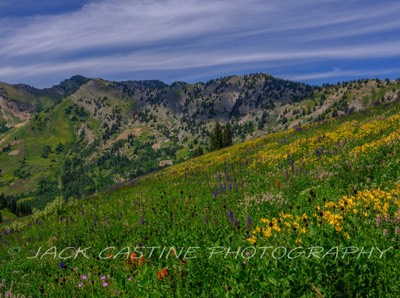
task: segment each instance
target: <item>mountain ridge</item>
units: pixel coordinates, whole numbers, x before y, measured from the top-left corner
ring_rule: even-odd
[[[126,81],[118,82],[74,76],[52,87],[41,90],[21,84],[15,86],[0,83],[0,103],[3,131],[0,135],[0,192],[15,196],[37,208],[42,208],[56,196],[75,197],[94,192],[107,186],[130,180],[160,167],[176,163],[210,150],[209,140],[216,122],[224,126],[229,122],[232,128],[234,143],[258,137],[268,133],[348,114],[387,102],[400,100],[400,85],[398,80],[361,80],[341,83],[336,85],[314,86],[275,78],[267,74],[252,74],[243,76],[231,76],[193,84],[178,82],[167,84],[157,80]],[[7,108],[7,104],[20,102],[24,111]]]

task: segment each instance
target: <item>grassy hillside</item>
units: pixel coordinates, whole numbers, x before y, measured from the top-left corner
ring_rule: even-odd
[[[61,195],[65,198],[76,198],[103,190],[115,184],[126,182],[164,166],[187,160],[201,152],[210,152],[210,138],[216,122],[222,125],[230,124],[234,143],[252,139],[272,132],[314,123],[349,114],[400,99],[400,80],[360,80],[332,85],[314,86],[278,79],[266,74],[224,77],[204,83],[189,84],[178,82],[168,85],[158,81],[140,81],[112,82],[100,79],[88,79],[77,75],[51,88],[38,89],[25,85],[14,85],[0,84],[0,192],[25,202],[33,207],[42,209],[55,197]],[[63,150],[56,150],[60,144]]]
[[[54,181],[57,186],[58,182],[58,175],[60,175],[60,168],[67,154],[67,149],[57,153],[57,146],[61,143],[68,149],[75,141],[75,133],[73,129],[72,123],[65,115],[64,109],[73,103],[67,99],[45,112],[37,113],[30,122],[23,126],[12,129],[2,137],[2,144],[3,148],[10,145],[9,149],[0,153],[0,167],[2,170],[2,191],[8,194],[24,194],[29,198],[30,192],[36,190],[39,182],[42,179]],[[43,207],[47,204],[48,200],[43,200],[37,204],[33,204],[33,207]],[[45,154],[45,146],[49,146],[51,152]]]
[[[39,297],[133,297],[188,297],[218,297],[223,296],[244,297],[398,297],[400,293],[398,260],[399,256],[400,160],[400,103],[391,103],[333,120],[326,120],[271,134],[193,159],[131,182],[127,185],[80,200],[74,200],[64,204],[62,198],[52,202],[45,210],[2,227],[0,246],[1,277],[5,279],[0,291],[8,291],[13,281],[12,292]]]
[[[28,121],[32,115],[38,112],[42,112],[54,106],[61,99],[77,91],[81,85],[85,84],[88,80],[87,78],[80,76],[74,76],[69,79],[65,80],[59,84],[50,88],[40,89],[24,84],[20,84],[12,85],[0,82],[0,136],[10,128],[14,127],[18,127]]]

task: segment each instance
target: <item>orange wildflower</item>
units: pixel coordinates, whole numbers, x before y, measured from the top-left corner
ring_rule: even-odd
[[[166,267],[165,267],[163,268],[161,269],[163,270],[158,271],[158,279],[161,280],[168,276],[168,272]]]
[[[133,251],[130,256],[130,260],[134,265],[136,261],[136,255]]]
[[[143,265],[145,260],[143,254],[138,260],[138,266],[139,266]]]
[[[281,187],[281,182],[279,179],[276,183],[275,187],[280,189]]]

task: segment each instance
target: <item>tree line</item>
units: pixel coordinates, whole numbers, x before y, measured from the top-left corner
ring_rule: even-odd
[[[227,147],[232,145],[233,143],[233,138],[231,126],[229,122],[223,127],[217,122],[213,131],[210,138],[210,150],[212,151]]]
[[[32,213],[32,207],[24,203],[18,203],[16,199],[12,196],[6,196],[2,193],[0,193],[0,210],[5,209],[7,209],[14,214],[20,217],[21,216],[31,215]]]

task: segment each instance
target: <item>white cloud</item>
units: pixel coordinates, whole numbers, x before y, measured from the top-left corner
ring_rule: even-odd
[[[0,32],[0,80],[13,81],[22,78],[33,81],[38,77],[49,78],[49,83],[53,83],[54,74],[85,73],[94,76],[142,71],[161,71],[202,68],[219,66],[231,69],[243,69],[243,63],[259,63],[269,67],[276,67],[280,64],[285,64],[314,61],[354,60],[376,58],[399,57],[400,47],[396,33],[400,33],[398,15],[400,11],[400,3],[384,1],[377,5],[363,1],[325,1],[309,0],[305,1],[283,0],[279,1],[245,0],[216,0],[105,0],[89,3],[76,12],[51,16],[39,16],[16,19],[0,19],[0,26],[5,29]]]
[[[285,75],[279,75],[287,79],[298,81],[306,81],[318,79],[322,79],[342,77],[360,77],[362,78],[374,76],[388,76],[394,74],[400,74],[400,68],[374,69],[376,70],[362,69],[342,70],[337,68],[330,71],[313,73]]]

